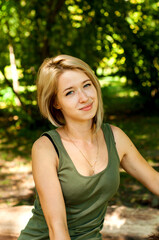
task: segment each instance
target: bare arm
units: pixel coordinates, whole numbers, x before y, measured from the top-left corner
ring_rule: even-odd
[[[111,126],[113,131],[120,159],[121,159],[121,167],[127,172],[134,177],[139,181],[153,193],[159,196],[159,172],[158,172],[149,165],[147,161],[143,158],[129,138],[121,129],[114,126]]]
[[[32,151],[32,164],[33,174],[35,185],[39,195],[40,201],[44,214],[49,230],[50,240],[71,240],[68,232],[66,216],[66,212],[65,205],[60,184],[57,173],[58,157],[56,152],[51,142],[47,137],[43,136],[36,141],[33,146]]]

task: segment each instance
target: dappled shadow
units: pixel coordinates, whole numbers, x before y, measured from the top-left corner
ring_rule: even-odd
[[[0,207],[12,206],[19,205],[28,204],[33,204],[34,198],[35,198],[34,187],[34,183],[32,174],[31,170],[31,166],[28,162],[28,164],[19,164],[18,160],[16,160],[9,162],[4,160],[0,160],[1,171],[0,178],[0,187],[1,191],[0,202]]]
[[[119,236],[126,237],[126,239],[138,239],[147,239],[150,235],[155,234],[159,231],[159,210],[157,210],[150,208],[130,208],[123,206],[111,206],[113,207],[108,207],[107,213],[105,217],[104,226],[102,232],[103,236],[109,237],[114,237],[113,239]]]
[[[132,177],[125,172],[121,171],[120,176],[121,174],[120,186],[118,191],[116,195],[110,200],[109,204],[112,205],[123,205],[129,207],[149,207],[159,209],[159,198],[148,190],[147,188],[142,185],[142,184]],[[156,170],[159,171],[159,167],[156,167]]]
[[[149,235],[156,232],[157,230],[159,215],[159,210],[158,212],[153,209],[147,209],[143,210],[141,209],[137,209],[127,208],[123,206],[119,207],[115,206],[113,207],[109,207],[106,215],[103,228],[102,233],[103,240],[110,240],[108,239],[117,240],[146,240]],[[17,236],[18,238],[20,232],[26,225],[28,221],[32,215],[32,206],[18,206],[20,207],[5,208],[0,210],[0,237],[5,235],[6,237],[8,234],[8,238],[3,238],[10,240],[9,235],[11,237]],[[119,227],[118,222],[120,220],[124,220],[122,224]],[[113,222],[111,221],[112,217],[114,220]]]

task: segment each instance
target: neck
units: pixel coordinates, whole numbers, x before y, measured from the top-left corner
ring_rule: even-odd
[[[64,130],[67,134],[68,135],[73,139],[76,140],[82,140],[84,141],[91,142],[93,141],[93,137],[94,135],[92,129],[92,122],[87,122],[87,123],[71,124],[66,124],[64,128]]]

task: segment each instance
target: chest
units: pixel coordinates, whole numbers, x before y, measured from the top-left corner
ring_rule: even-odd
[[[104,136],[100,136],[98,142],[98,144],[90,145],[92,144],[80,143],[76,144],[71,142],[63,142],[63,144],[67,152],[69,157],[72,162],[78,173],[84,176],[91,176],[100,172],[101,172],[107,167],[108,163],[109,156],[107,146],[105,141]]]
[[[69,164],[62,167],[58,174],[66,205],[78,205],[85,202],[90,201],[95,201],[99,199],[101,199],[101,201],[106,202],[110,200],[111,198],[116,192],[119,186],[120,179],[119,170],[119,164],[112,164],[112,162],[110,162],[106,168],[101,172],[93,176],[90,176],[86,177],[79,174],[75,168],[75,167]]]

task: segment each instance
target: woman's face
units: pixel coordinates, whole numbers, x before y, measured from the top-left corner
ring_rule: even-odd
[[[96,115],[98,104],[98,100],[96,88],[94,86],[92,82],[87,75],[83,72],[79,70],[67,70],[59,76],[58,82],[58,86],[57,101],[56,108],[60,109],[62,112],[67,123],[69,121],[74,121],[78,122],[92,120],[95,115]]]

